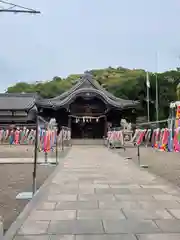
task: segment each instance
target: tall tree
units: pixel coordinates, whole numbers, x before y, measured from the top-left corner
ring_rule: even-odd
[[[146,72],[141,69],[134,69],[132,70],[121,67],[116,68],[108,67],[110,68],[91,70],[94,78],[107,90],[112,93],[116,96],[121,98],[135,100],[140,100],[140,114],[146,117],[147,113],[147,109],[146,76]],[[29,83],[22,82],[8,88],[7,92],[38,92],[42,97],[49,98],[59,95],[70,88],[75,84],[76,84],[81,74],[74,75],[70,75],[65,79],[55,76],[52,80],[43,82]],[[180,71],[176,70],[156,74],[157,75],[159,88],[159,118],[164,119],[168,117],[169,111],[169,105],[171,101],[177,101],[177,95],[180,100]],[[149,76],[151,87],[149,90],[150,106],[150,119],[154,121],[156,117],[155,114],[156,86],[156,77],[155,73],[149,73]]]

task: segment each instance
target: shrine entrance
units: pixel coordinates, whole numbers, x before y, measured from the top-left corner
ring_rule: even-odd
[[[92,139],[103,138],[103,137],[106,133],[106,117],[105,113],[106,109],[106,104],[100,99],[96,96],[81,96],[76,98],[74,102],[71,103],[70,108],[69,122],[69,126],[71,129],[71,134],[72,138],[87,138]]]
[[[102,139],[105,134],[105,128],[106,126],[105,121],[105,117],[97,118],[89,118],[85,117],[87,118],[72,118],[71,125],[71,131],[72,138],[81,138],[98,139]]]

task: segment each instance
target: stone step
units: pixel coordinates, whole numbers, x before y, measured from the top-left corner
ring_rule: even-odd
[[[104,145],[104,139],[72,139],[71,142],[72,145]]]

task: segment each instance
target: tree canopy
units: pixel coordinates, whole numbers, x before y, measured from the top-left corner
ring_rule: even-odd
[[[142,106],[140,106],[142,114],[147,115],[147,109],[146,78],[146,72],[142,69],[129,69],[121,67],[115,68],[110,67],[103,69],[96,69],[91,71],[94,77],[104,88],[118,97],[125,98],[123,99],[139,100]],[[179,69],[176,70],[168,71],[161,73],[150,73],[150,94],[149,92],[150,100],[150,116],[151,120],[155,120],[155,110],[156,88],[156,78],[157,76],[159,91],[159,115],[160,119],[167,118],[169,113],[169,105],[171,101],[175,101],[180,98],[180,73]],[[14,85],[9,87],[7,91],[9,93],[21,93],[23,92],[28,93],[37,92],[41,96],[45,98],[49,98],[57,96],[71,88],[75,84],[76,84],[81,74],[67,76],[66,80],[56,75],[52,80],[41,82],[32,83],[20,82]]]

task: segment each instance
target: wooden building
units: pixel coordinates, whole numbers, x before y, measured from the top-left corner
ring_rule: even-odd
[[[55,117],[58,127],[67,126],[71,128],[72,138],[101,138],[106,135],[108,127],[116,127],[120,125],[120,120],[123,118],[127,119],[132,122],[135,122],[136,118],[136,112],[135,110],[138,103],[134,101],[121,99],[116,97],[107,91],[96,81],[92,77],[90,73],[85,73],[77,83],[68,91],[54,98],[44,99],[35,94],[0,94],[0,124],[9,123],[19,124],[28,123],[33,123],[35,120],[36,112],[47,121],[51,121],[49,120]]]
[[[8,126],[12,124],[14,125],[15,124],[19,126],[26,124],[34,125],[37,111],[36,104],[36,100],[38,96],[36,94],[18,93],[2,93],[4,94],[0,94],[0,128],[4,126]]]

